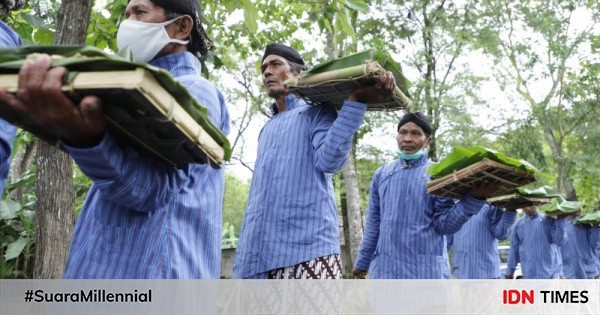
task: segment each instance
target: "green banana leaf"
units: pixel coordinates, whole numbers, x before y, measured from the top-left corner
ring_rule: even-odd
[[[598,210],[591,212],[587,213],[580,217],[575,221],[575,224],[585,224],[600,225],[600,210]]]
[[[5,48],[0,49],[0,74],[13,74],[18,72],[29,54],[40,53],[62,56],[62,58],[53,58],[52,67],[64,67],[68,69],[69,73],[65,78],[66,83],[75,76],[76,72],[83,71],[87,72],[98,71],[133,70],[137,68],[143,68],[151,72],[156,79],[174,98],[186,111],[224,150],[224,160],[231,160],[231,148],[227,138],[208,118],[207,109],[196,100],[183,85],[173,78],[168,71],[143,63],[132,62],[131,52],[127,51],[121,54],[110,54],[94,47],[86,46],[66,46],[28,46]]]
[[[405,77],[402,71],[401,65],[392,59],[387,53],[373,49],[368,49],[370,50],[363,51],[320,64],[309,70],[304,72],[300,76],[300,78],[320,73],[343,69],[363,64],[367,61],[376,61],[386,70],[393,73],[397,85],[406,96],[410,98],[409,90],[411,86],[411,82]]]
[[[538,169],[525,160],[509,157],[492,149],[486,148],[481,146],[465,147],[458,146],[460,147],[455,147],[451,153],[437,163],[433,164],[427,169],[427,173],[431,175],[431,180],[450,174],[455,171],[469,166],[481,161],[486,158],[496,162],[529,172],[534,173],[540,173]]]
[[[582,209],[585,203],[576,201],[560,200],[554,199],[552,203],[546,205],[539,208],[540,212],[542,212],[550,216],[555,216],[561,214],[569,214],[574,213]]]
[[[540,186],[542,187],[534,188],[535,189],[519,188],[515,189],[515,193],[528,197],[540,197],[559,198],[559,200],[563,200],[562,196],[560,194],[556,194],[553,188],[549,186]]]

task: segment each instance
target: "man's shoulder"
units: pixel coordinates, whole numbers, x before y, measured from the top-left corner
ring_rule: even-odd
[[[16,32],[10,27],[2,21],[0,21],[0,48],[4,47],[21,46],[22,42],[20,38]]]

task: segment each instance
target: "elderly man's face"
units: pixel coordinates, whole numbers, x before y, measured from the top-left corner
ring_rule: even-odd
[[[524,207],[523,210],[528,216],[533,216],[537,211],[537,207],[535,206],[527,206],[529,207]]]
[[[397,137],[397,141],[399,149],[404,153],[408,154],[412,154],[420,150],[425,147],[428,143],[429,139],[421,127],[416,124],[412,122],[408,122],[400,127]]]
[[[268,95],[273,98],[277,98],[286,94],[283,82],[294,75],[291,71],[290,65],[286,59],[277,55],[268,55],[264,60],[261,67],[263,84]]]
[[[127,19],[144,22],[153,23],[159,23],[165,21],[165,12],[163,8],[155,4],[149,0],[131,0],[128,4],[125,13]]]

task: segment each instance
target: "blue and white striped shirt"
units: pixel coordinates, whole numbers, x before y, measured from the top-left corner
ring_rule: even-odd
[[[538,212],[531,216],[525,215],[516,224],[512,234],[507,269],[506,273],[510,275],[514,273],[517,264],[521,262],[523,277],[525,279],[554,279],[560,277],[562,267],[560,249],[558,248],[565,243],[566,235],[565,230],[566,218],[554,219]]]
[[[250,192],[235,258],[233,273],[234,278],[252,278],[261,277],[267,271],[296,264],[327,255],[340,253],[338,215],[332,181],[332,174],[340,170],[346,161],[354,134],[362,124],[366,109],[366,104],[346,101],[338,114],[333,107],[325,106],[309,106],[302,100],[293,95],[287,95],[286,100],[286,110],[276,114],[264,125],[259,137],[257,162],[254,171]]]
[[[355,269],[368,270],[369,278],[410,279],[442,279],[450,277],[450,273],[445,239],[444,235],[451,235],[457,232],[469,218],[480,211],[486,202],[467,195],[456,204],[453,199],[428,194],[425,186],[430,176],[425,172],[429,164],[426,155],[411,161],[400,159],[381,167],[374,173],[370,189],[370,197],[368,214],[363,240],[355,265]]]
[[[585,225],[576,224],[566,223],[566,241],[560,248],[562,256],[562,267],[563,275],[569,279],[589,279],[600,275],[600,271],[597,266],[595,254],[595,249],[600,248],[600,227],[593,227]]]
[[[481,211],[470,219],[457,233],[452,236],[453,256],[453,274],[460,279],[492,279],[500,277],[500,266],[498,248],[498,240],[503,240],[508,237],[510,228],[516,219],[516,211],[502,211],[502,209],[492,205],[486,204]]]
[[[8,175],[13,142],[15,137],[17,128],[11,124],[0,118],[0,196],[3,193]],[[0,48],[18,46],[22,45],[21,38],[7,25],[4,22],[0,21]]]
[[[120,143],[108,130],[99,144],[89,148],[66,147],[82,170],[93,182],[76,224],[64,278],[219,278],[220,274],[222,215],[222,206],[224,190],[224,170],[212,168],[205,164],[191,164],[183,168],[174,168],[161,161],[138,153],[129,147]],[[167,70],[186,87],[199,102],[207,107],[211,121],[225,133],[229,132],[229,116],[223,97],[214,85],[201,77],[199,60],[187,51],[154,59],[151,64]]]

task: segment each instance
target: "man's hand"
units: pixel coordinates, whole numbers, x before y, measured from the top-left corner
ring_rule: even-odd
[[[0,102],[5,106],[10,106],[22,116],[27,117],[40,126],[52,133],[60,135],[69,145],[82,147],[91,146],[99,142],[106,128],[106,121],[102,114],[100,98],[93,96],[85,96],[78,105],[74,104],[61,90],[63,78],[67,71],[64,67],[51,68],[51,57],[45,54],[39,57],[34,61],[27,61],[19,71],[18,86],[16,97],[0,89]]]
[[[388,72],[386,75],[382,76],[377,84],[369,86],[359,88],[353,91],[351,95],[349,95],[348,100],[367,104],[370,103],[381,103],[385,101],[393,92],[396,85],[395,80],[392,73]]]
[[[496,192],[500,186],[500,182],[493,180],[495,181],[491,181],[487,182],[485,181],[480,184],[472,186],[472,187],[468,193],[468,194],[477,199],[485,199]]]
[[[357,269],[353,269],[352,272],[352,279],[366,279],[367,275],[367,271],[365,270]]]

